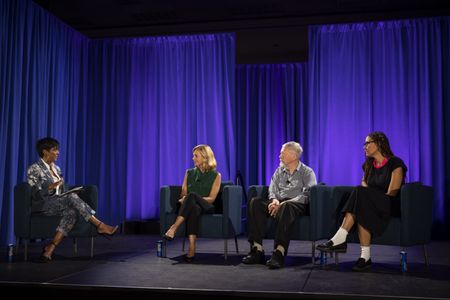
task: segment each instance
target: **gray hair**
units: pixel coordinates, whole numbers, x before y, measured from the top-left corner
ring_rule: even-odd
[[[300,158],[303,152],[303,150],[300,144],[294,141],[290,141],[284,144],[283,143],[283,147],[288,148],[296,152],[297,155],[299,159]]]

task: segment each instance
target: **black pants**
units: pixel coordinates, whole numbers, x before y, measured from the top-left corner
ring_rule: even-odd
[[[214,206],[208,202],[200,196],[194,193],[189,193],[181,205],[179,211],[178,215],[185,217],[186,227],[186,235],[198,235],[199,227],[199,218],[202,213],[214,213]]]
[[[279,209],[275,218],[277,222],[277,226],[275,236],[275,242],[274,249],[279,245],[283,246],[287,254],[287,252],[294,224],[298,217],[305,214],[306,212],[307,205],[293,201],[286,201]],[[251,244],[254,242],[262,244],[262,241],[266,234],[267,221],[270,217],[268,210],[268,205],[271,201],[268,199],[264,199],[259,197],[255,197],[250,200],[248,208],[248,239]]]

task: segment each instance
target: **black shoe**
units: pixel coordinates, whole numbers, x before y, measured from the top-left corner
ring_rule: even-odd
[[[173,241],[174,239],[174,237],[171,237],[165,234],[164,233],[163,239],[167,241]]]
[[[183,259],[185,262],[190,263],[194,261],[195,257],[195,256],[190,257],[186,255],[184,255]]]
[[[39,263],[43,263],[43,264],[51,262],[52,260],[51,256],[46,256],[44,255],[45,251],[45,246],[43,249],[42,247],[42,251],[41,254],[38,259],[35,260],[35,262]]]
[[[334,245],[332,241],[330,240],[323,244],[319,244],[316,248],[317,250],[325,252],[332,252],[345,253],[347,250],[347,242],[342,243],[337,245]]]
[[[98,235],[103,236],[105,238],[109,240],[111,240],[111,237],[115,235],[119,227],[117,224],[115,227],[114,226],[111,232],[98,232],[98,229],[97,231]],[[98,226],[97,227],[97,228],[101,226],[103,223],[104,222],[100,222]]]
[[[370,258],[367,262],[364,258],[359,258],[352,268],[353,271],[361,271],[370,270],[371,268],[371,260]]]
[[[256,247],[252,247],[251,251],[248,254],[248,255],[243,258],[242,261],[245,264],[264,264],[265,262],[265,258],[264,251],[258,251]]]
[[[284,267],[284,257],[280,250],[276,250],[278,249],[274,250],[272,255],[270,259],[266,262],[266,266],[268,266],[270,270],[271,269],[278,269]]]

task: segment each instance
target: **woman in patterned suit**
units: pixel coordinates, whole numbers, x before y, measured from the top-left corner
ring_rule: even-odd
[[[59,143],[55,138],[48,137],[39,140],[35,146],[41,159],[28,168],[27,177],[28,183],[32,189],[32,212],[39,212],[48,216],[62,216],[54,237],[51,243],[45,246],[40,257],[40,262],[47,262],[51,261],[54,250],[62,240],[71,231],[80,215],[86,221],[91,223],[96,227],[99,234],[104,235],[112,235],[117,231],[118,226],[113,227],[106,224],[97,219],[94,215],[95,211],[80,198],[75,192],[60,196],[64,191],[64,182],[60,169],[55,163],[59,155]]]

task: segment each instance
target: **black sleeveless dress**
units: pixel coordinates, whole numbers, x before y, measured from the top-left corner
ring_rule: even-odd
[[[348,212],[352,213],[356,219],[355,221],[366,229],[374,236],[378,236],[382,234],[387,227],[390,217],[400,215],[400,192],[394,197],[386,195],[391,180],[392,172],[400,166],[403,170],[403,182],[407,171],[407,168],[404,163],[400,158],[394,156],[389,159],[385,165],[379,168],[372,168],[368,176],[367,181],[368,187],[356,186],[342,209],[343,213]]]

